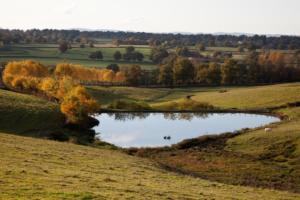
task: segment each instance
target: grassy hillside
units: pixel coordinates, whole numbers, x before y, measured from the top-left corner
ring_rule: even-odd
[[[28,45],[17,45],[7,46],[0,49],[0,62],[3,62],[13,60],[17,60],[32,59],[40,62],[47,65],[54,65],[60,62],[70,62],[76,64],[80,64],[86,66],[101,67],[105,67],[110,64],[115,63],[122,65],[134,63],[139,64],[143,67],[147,69],[155,67],[154,63],[150,63],[149,56],[151,49],[148,47],[136,47],[136,51],[138,51],[144,54],[145,58],[144,62],[133,62],[121,61],[117,62],[113,60],[113,55],[115,51],[125,52],[125,47],[115,47],[97,46],[94,48],[85,47],[87,48],[80,48],[76,46],[65,53],[60,53],[57,45],[51,44],[32,44]],[[90,53],[98,50],[102,51],[104,58],[103,60],[92,60],[88,58]]]
[[[0,89],[0,132],[2,132],[26,136],[53,139],[61,141],[71,141],[82,144],[87,143],[94,138],[94,132],[89,130],[81,130],[71,129],[65,126],[65,118],[61,112],[58,104],[44,100],[44,99],[35,96],[24,94],[22,94],[10,91]]]
[[[0,131],[17,134],[33,136],[41,136],[50,131],[60,130],[63,125],[64,121],[62,114],[60,113],[58,105],[56,104],[30,95],[20,94],[13,92],[4,90],[0,90]]]
[[[0,156],[1,160],[0,171],[0,199],[10,200],[14,199],[68,199],[72,200],[81,199],[183,199],[290,199],[295,199],[300,198],[299,194],[235,186],[221,184],[187,176],[180,175],[160,169],[153,162],[140,158],[132,157],[124,154],[117,151],[107,150],[37,139],[8,135],[0,133]]]
[[[184,98],[188,95],[194,95],[192,99],[199,101],[209,102],[215,106],[223,108],[236,108],[240,109],[253,108],[266,108],[284,105],[284,104],[293,102],[300,101],[300,83],[293,83],[289,84],[281,84],[269,86],[243,87],[216,87],[184,88],[177,88],[173,89],[159,88],[152,89],[146,88],[120,87],[89,87],[90,92],[103,104],[105,104],[113,100],[120,99],[140,100],[145,101],[154,106],[158,107],[170,102],[171,101],[178,101]]]

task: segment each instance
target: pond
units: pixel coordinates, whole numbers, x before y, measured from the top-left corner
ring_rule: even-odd
[[[254,114],[210,113],[211,114],[203,113],[103,113],[96,117],[100,122],[99,126],[95,127],[94,130],[98,133],[98,137],[102,140],[120,147],[126,148],[129,147],[154,147],[169,146],[177,143],[185,139],[198,137],[203,135],[214,134],[218,134],[240,130],[244,128],[253,128],[280,121],[278,118],[270,116]]]

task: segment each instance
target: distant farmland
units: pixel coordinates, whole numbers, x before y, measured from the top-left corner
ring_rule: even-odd
[[[144,54],[145,58],[143,62],[132,62],[120,60],[121,61],[116,61],[112,58],[115,51],[125,52],[125,46],[114,47],[110,44],[97,43],[94,48],[87,47],[83,48],[80,48],[79,45],[72,45],[72,49],[70,49],[65,53],[60,53],[57,44],[37,44],[11,45],[0,48],[0,62],[5,62],[13,60],[19,60],[30,59],[38,61],[46,65],[54,65],[60,62],[68,62],[87,66],[100,67],[105,67],[110,64],[115,63],[122,65],[131,64],[137,64],[141,65],[145,69],[151,69],[155,68],[155,64],[154,64],[149,60],[149,56],[151,49],[147,46],[136,46],[135,49],[140,52]],[[89,59],[89,54],[92,52],[98,51],[100,50],[103,54],[103,60],[95,60]]]

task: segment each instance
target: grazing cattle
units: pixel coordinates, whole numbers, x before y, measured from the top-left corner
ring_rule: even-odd
[[[273,130],[270,128],[265,128],[265,130],[264,128],[265,132],[271,132]]]

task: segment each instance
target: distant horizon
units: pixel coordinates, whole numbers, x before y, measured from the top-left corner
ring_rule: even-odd
[[[202,34],[209,35],[209,34],[214,35],[223,35],[242,36],[240,35],[252,36],[256,35],[263,36],[275,37],[286,36],[291,36],[300,37],[300,34],[289,34],[269,33],[258,33],[238,32],[189,32],[172,31],[168,32],[161,32],[141,31],[129,30],[102,28],[104,29],[98,28],[24,28],[26,29],[18,28],[10,28],[0,27],[0,29],[5,30],[20,30],[24,31],[33,30],[75,30],[83,32],[84,31],[91,32],[95,31],[104,32],[108,31],[111,32],[122,32],[141,33],[160,34],[172,34],[191,35],[198,35]]]
[[[133,32],[166,33],[190,33],[194,34],[201,33],[207,34],[212,33],[239,33],[263,35],[281,35],[300,36],[300,11],[300,0],[225,0],[187,0],[183,1],[177,0],[170,1],[166,0],[154,0],[150,1],[132,0],[127,1],[119,0],[102,1],[94,0],[85,1],[81,0],[59,0],[43,1],[29,0],[25,1],[13,0],[3,0],[1,5],[0,20],[1,18],[0,27],[8,29],[19,29],[24,30],[36,28],[37,29],[74,29],[78,28],[85,29],[98,29],[123,30]]]

